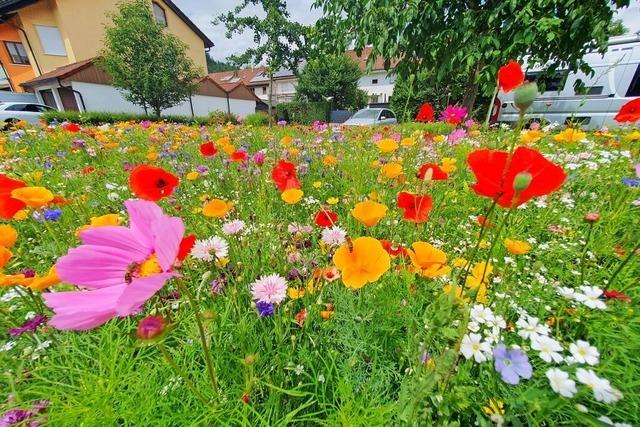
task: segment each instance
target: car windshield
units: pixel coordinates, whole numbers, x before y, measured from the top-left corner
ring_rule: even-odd
[[[354,119],[377,119],[377,118],[379,114],[380,110],[366,109],[357,112],[351,117]]]

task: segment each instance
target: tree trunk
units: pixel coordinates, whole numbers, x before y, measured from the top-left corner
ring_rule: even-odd
[[[161,109],[159,108],[154,108],[154,112],[155,118],[159,121],[161,117]]]
[[[470,71],[466,84],[466,88],[465,93],[463,99],[463,106],[467,109],[469,116],[472,113],[475,102],[476,97],[478,93],[479,88],[479,84],[477,80],[478,75],[482,65],[479,61],[476,66]]]
[[[269,126],[271,127],[273,123],[272,107],[273,97],[273,72],[269,70],[269,89],[268,104]]]

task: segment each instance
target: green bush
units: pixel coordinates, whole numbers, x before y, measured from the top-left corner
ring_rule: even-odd
[[[61,122],[68,121],[86,125],[98,125],[106,123],[111,123],[123,121],[142,121],[146,120],[153,121],[157,121],[155,117],[144,115],[146,114],[124,113],[100,112],[83,112],[83,113],[72,111],[51,111],[44,114],[43,118],[47,124],[54,122]],[[161,117],[161,121],[176,123],[181,123],[205,125],[209,123],[207,117],[167,116]]]
[[[285,120],[289,123],[306,124],[310,124],[316,121],[320,121],[327,122],[329,118],[330,104],[326,102],[289,102],[278,104],[276,108],[278,120]]]
[[[209,113],[208,118],[208,124],[213,125],[224,125],[228,123],[238,124],[238,120],[236,116],[227,112],[223,111],[214,111]]]
[[[269,124],[269,117],[267,113],[261,112],[257,112],[252,114],[247,115],[242,122],[242,123],[246,125],[257,126],[265,126]]]

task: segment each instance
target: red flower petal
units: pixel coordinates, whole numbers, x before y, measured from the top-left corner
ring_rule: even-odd
[[[132,191],[135,195],[141,199],[151,201],[157,201],[172,194],[174,189],[179,183],[179,178],[161,168],[147,165],[140,165],[133,169],[129,178],[129,184]]]
[[[428,214],[432,207],[432,199],[427,195],[417,196],[407,192],[399,192],[397,199],[397,205],[399,208],[404,210],[403,218],[413,222],[420,223],[428,221]]]
[[[422,166],[417,174],[417,176],[420,180],[424,179],[429,169],[433,170],[431,180],[444,180],[448,179],[448,174],[442,170],[439,166],[435,164],[430,163]]]
[[[329,210],[322,210],[317,212],[314,219],[315,224],[320,227],[329,227],[333,226],[337,222],[338,218],[337,214]]]
[[[640,120],[640,98],[636,98],[628,102],[622,106],[617,114],[614,118],[617,122],[622,123],[628,122],[632,123]]]
[[[510,60],[507,64],[501,67],[498,72],[498,82],[499,86],[504,92],[508,92],[516,88],[521,85],[524,81],[525,75],[520,66],[516,61]]]
[[[196,235],[192,234],[184,237],[181,241],[179,246],[179,250],[177,256],[177,261],[183,261],[189,255],[195,244],[196,239]]]
[[[199,149],[202,155],[206,157],[210,157],[215,155],[218,151],[213,142],[209,141],[207,141],[207,142],[200,145]]]

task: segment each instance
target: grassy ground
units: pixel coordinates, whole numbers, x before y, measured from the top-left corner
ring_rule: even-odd
[[[183,218],[188,232],[203,238],[218,235],[229,241],[229,264],[223,267],[188,258],[181,270],[185,283],[195,295],[209,337],[220,390],[216,404],[202,404],[164,359],[159,346],[139,346],[133,334],[140,319],[151,312],[171,316],[177,325],[162,345],[207,399],[213,396],[192,308],[184,297],[170,299],[176,281],[172,281],[134,317],[116,319],[90,332],[65,332],[42,326],[36,333],[10,338],[5,331],[41,310],[40,296],[30,299],[25,288],[0,288],[0,414],[45,400],[50,402],[41,416],[51,425],[350,425],[490,425],[503,419],[507,425],[602,425],[602,415],[618,423],[640,424],[640,323],[638,312],[640,263],[633,257],[611,287],[630,296],[632,303],[607,299],[605,311],[560,296],[557,287],[579,288],[584,267],[586,283],[601,288],[640,239],[640,207],[632,205],[640,193],[622,179],[635,177],[639,141],[628,131],[587,135],[579,142],[555,142],[559,129],[549,130],[531,145],[565,168],[569,178],[562,188],[546,198],[532,200],[511,215],[491,257],[494,267],[488,291],[491,309],[507,321],[497,341],[522,347],[533,367],[533,376],[514,386],[504,383],[491,360],[480,363],[467,359],[456,351],[467,331],[470,308],[476,303],[457,300],[442,290],[448,281],[461,273],[453,260],[469,257],[481,231],[475,217],[486,212],[492,201],[478,196],[468,187],[475,180],[464,159],[478,146],[506,149],[517,136],[512,130],[473,130],[457,144],[430,141],[432,137],[450,132],[449,125],[418,125],[370,130],[352,130],[340,135],[328,130],[295,127],[269,128],[232,127],[208,129],[175,125],[143,127],[132,122],[75,132],[29,128],[4,135],[0,173],[45,187],[69,200],[56,221],[36,221],[33,216],[8,222],[20,233],[5,274],[32,268],[43,275],[68,248],[81,244],[74,233],[92,217],[117,212],[127,223],[122,201],[133,197],[128,186],[128,166],[143,163],[158,165],[180,176],[181,182],[174,197],[159,202],[166,213]],[[335,197],[339,224],[351,237],[370,236],[408,246],[421,240],[443,249],[453,270],[449,276],[430,279],[411,273],[404,258],[396,258],[381,279],[354,292],[337,279],[298,299],[287,298],[270,318],[259,317],[247,286],[260,276],[277,272],[286,278],[294,267],[304,275],[331,265],[331,253],[320,245],[321,230],[312,223],[320,205]],[[518,332],[523,310],[550,326],[550,335],[562,344],[562,356],[570,356],[570,344],[584,339],[600,351],[599,364],[546,363]],[[282,157],[296,163],[305,198],[296,205],[284,204],[270,177],[271,167]],[[230,163],[222,149],[213,158],[204,158],[197,149],[202,142],[227,137],[234,147],[266,152],[265,165]],[[394,202],[399,190],[430,193],[434,207],[427,223],[406,222]],[[624,395],[615,403],[598,402],[589,388],[576,380],[576,369],[587,367]],[[375,227],[365,227],[349,213],[354,205],[369,196],[390,207],[385,217]],[[447,157],[458,160],[448,180],[423,184],[414,177],[420,165]],[[551,367],[561,368],[578,384],[574,398],[563,397],[552,390],[545,373]],[[235,203],[226,219],[208,218],[200,212],[205,199],[215,197]],[[416,143],[386,155],[372,142],[382,136],[411,137]],[[386,179],[377,164],[380,160],[401,162],[404,176]],[[506,237],[530,242],[530,253],[510,255],[502,242]],[[223,236],[221,225],[232,219],[242,219],[247,225],[241,236]],[[486,258],[496,227],[487,229],[477,260]],[[583,257],[588,226],[582,219],[587,212],[599,212]],[[211,292],[210,281],[224,276],[226,281],[221,294]],[[291,223],[312,226],[310,233],[289,233]],[[185,177],[201,164],[209,168],[191,181]],[[508,211],[499,208],[490,220],[497,225]],[[302,328],[294,318],[304,308],[309,312]],[[289,280],[289,287],[305,287],[309,278]],[[327,302],[335,307],[329,321],[322,318]],[[433,358],[423,364],[425,351]],[[54,290],[72,289],[63,283]],[[338,158],[332,166],[327,154]]]

